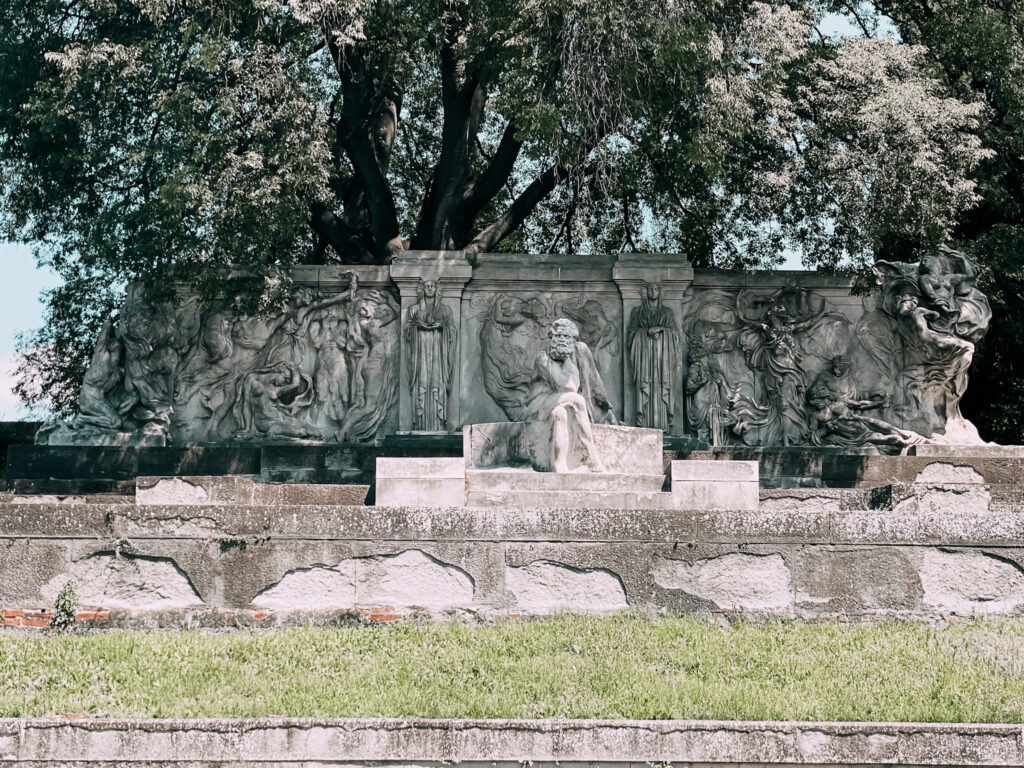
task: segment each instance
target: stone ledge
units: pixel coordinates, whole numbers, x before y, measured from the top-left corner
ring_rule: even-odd
[[[556,762],[586,762],[601,766],[668,761],[691,764],[822,765],[892,765],[1023,766],[1024,754],[1021,725],[975,724],[702,721],[558,720],[484,720],[391,718],[327,719],[293,718],[199,719],[87,719],[79,716],[23,719],[0,719],[0,763],[11,765],[47,763],[169,765],[189,761],[193,765],[302,763],[306,765],[378,765],[382,758],[411,766],[444,763],[460,765],[518,762],[552,767]]]
[[[501,541],[534,540],[590,542],[758,542],[820,544],[883,544],[1001,546],[1020,547],[1024,541],[1024,508],[1017,507],[951,514],[940,509],[886,510],[836,510],[825,507],[749,510],[699,511],[616,509],[543,509],[452,507],[448,508],[305,505],[189,505],[65,504],[0,504],[0,538],[83,539],[130,537],[180,539],[240,537],[336,540],[363,539],[395,539],[449,541]]]

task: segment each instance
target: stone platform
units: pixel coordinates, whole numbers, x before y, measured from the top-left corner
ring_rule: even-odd
[[[796,490],[762,503],[762,510],[716,511],[602,509],[370,507],[323,504],[178,504],[76,503],[0,504],[0,623],[17,626],[27,618],[43,626],[59,589],[74,580],[87,627],[278,626],[308,623],[425,619],[478,621],[566,612],[605,613],[629,608],[651,613],[670,610],[709,616],[776,616],[857,621],[887,617],[925,620],[1024,613],[1024,507],[942,506],[963,498],[958,494],[873,509],[851,506],[865,491]]]
[[[505,768],[528,765],[537,768],[635,768],[674,765],[692,768],[789,766],[1024,766],[1019,724],[973,724],[676,720],[633,720],[380,718],[113,719],[76,717],[0,719],[0,763],[11,768],[65,765],[105,767],[143,765],[149,768],[249,766],[264,768],[298,765],[311,768],[343,765],[355,768],[392,765],[415,768],[446,766]]]
[[[607,425],[593,425],[594,444],[606,471],[593,473],[586,467],[583,447],[575,433],[570,447],[569,472],[550,472],[551,425],[538,422],[506,422],[466,426],[464,430],[464,459],[442,458],[377,459],[376,505],[387,506],[414,504],[436,507],[456,506],[584,509],[757,509],[758,469],[756,462],[708,461],[671,462],[671,478],[665,478],[662,431]]]

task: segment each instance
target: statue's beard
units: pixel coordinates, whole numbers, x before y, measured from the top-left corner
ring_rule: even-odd
[[[552,340],[549,350],[549,354],[551,358],[560,361],[567,359],[573,353],[575,346],[575,342],[571,341],[565,342],[560,342]]]

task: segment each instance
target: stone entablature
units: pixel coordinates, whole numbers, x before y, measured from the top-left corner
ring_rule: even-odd
[[[976,429],[959,414],[975,343],[984,334],[992,313],[975,285],[975,266],[961,254],[942,248],[915,264],[876,264],[879,290],[868,296],[853,296],[849,279],[810,272],[730,272],[694,269],[674,255],[579,256],[480,254],[471,265],[459,252],[405,252],[389,266],[298,267],[291,300],[276,317],[248,318],[189,299],[164,307],[148,306],[133,289],[119,316],[105,327],[84,383],[78,421],[43,430],[39,439],[50,444],[219,444],[239,442],[369,442],[393,432],[459,432],[464,425],[525,419],[534,361],[548,341],[547,330],[558,317],[572,319],[591,352],[617,419],[626,425],[650,427],[720,446],[866,446],[894,452],[921,443],[980,444]]]

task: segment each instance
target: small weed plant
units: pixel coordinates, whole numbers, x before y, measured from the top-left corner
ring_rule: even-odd
[[[70,630],[74,624],[79,602],[75,585],[73,581],[67,581],[57,595],[51,620],[50,629],[56,633],[64,633]]]

